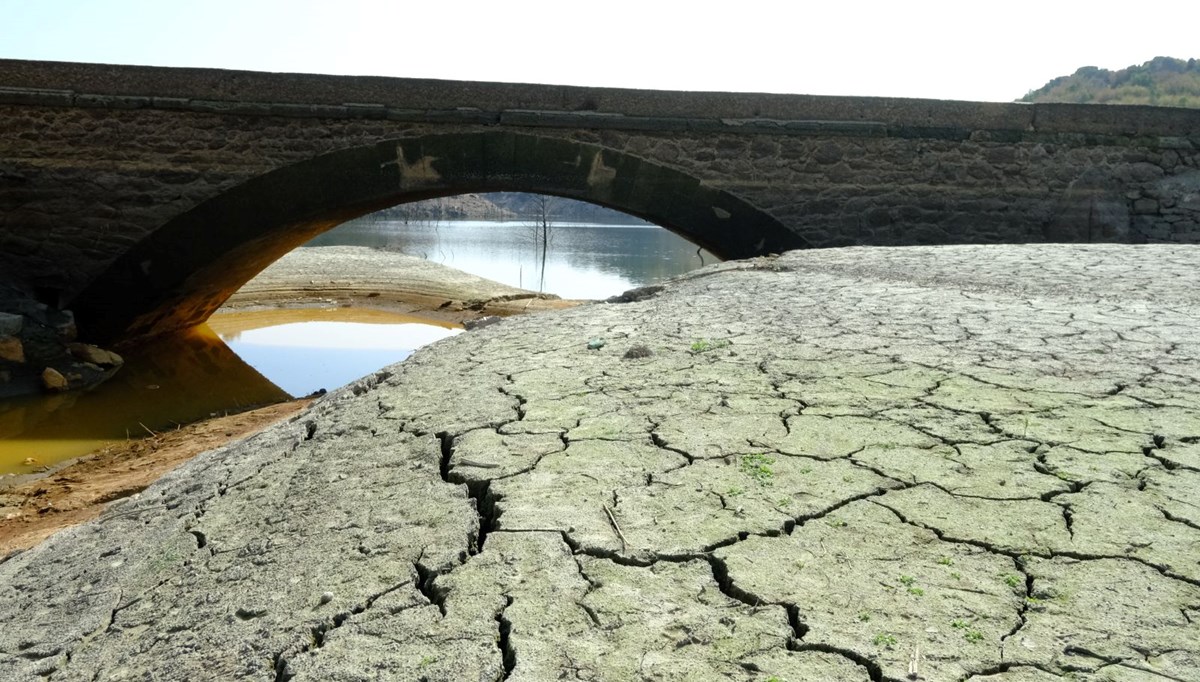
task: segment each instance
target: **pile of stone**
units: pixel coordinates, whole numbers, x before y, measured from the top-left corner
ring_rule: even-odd
[[[111,377],[123,364],[123,359],[116,353],[76,341],[77,332],[73,315],[68,311],[60,310],[12,292],[0,292],[6,300],[0,302],[0,327],[0,399],[42,391],[58,392],[92,387]]]

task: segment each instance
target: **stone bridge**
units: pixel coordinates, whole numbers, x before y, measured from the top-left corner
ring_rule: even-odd
[[[55,63],[0,60],[0,277],[50,304],[75,310],[83,336],[106,341],[162,332],[201,321],[254,274],[289,250],[342,221],[397,203],[468,192],[523,191],[560,195],[613,207],[655,222],[725,257],[743,257],[809,246],[1091,241],[1200,242],[1200,112],[1168,108],[1006,104],[896,99],[669,92]]]

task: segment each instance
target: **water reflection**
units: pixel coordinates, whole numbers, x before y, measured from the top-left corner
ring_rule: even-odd
[[[108,441],[140,437],[214,415],[283,401],[324,388],[332,390],[388,364],[402,360],[423,344],[460,332],[454,325],[374,310],[338,308],[225,313],[212,316],[209,325],[126,352],[126,364],[113,378],[90,391],[43,396],[0,402],[0,473],[24,473],[93,451]]]
[[[283,310],[216,315],[208,323],[239,356],[293,396],[302,396],[321,389],[330,390],[382,367],[405,359],[417,348],[462,331],[457,325],[436,323],[426,319],[362,309],[337,308],[333,309]]]
[[[86,453],[108,441],[148,435],[149,430],[160,431],[218,413],[288,400],[289,395],[241,359],[212,331],[202,327],[185,334],[157,340],[155,344],[126,352],[126,363],[113,378],[89,391],[32,397],[0,403],[0,473],[28,471]],[[29,465],[22,464],[28,458],[33,458]]]
[[[657,226],[643,226],[558,223],[552,227],[543,290],[567,298],[604,298],[635,287],[655,283],[719,260],[704,250],[697,255],[697,246]],[[509,285],[538,290],[540,283],[540,266],[531,226],[517,222],[457,221],[438,223],[406,223],[402,221],[377,219],[370,221],[353,221],[321,235],[307,243],[312,246],[349,245],[391,249],[418,256]]]

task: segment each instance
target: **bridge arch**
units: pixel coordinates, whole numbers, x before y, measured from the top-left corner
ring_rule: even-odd
[[[91,340],[113,342],[172,331],[203,322],[236,290],[272,262],[314,236],[352,218],[397,204],[456,194],[495,191],[524,191],[579,199],[624,211],[669,229],[723,258],[740,258],[807,246],[804,240],[769,215],[728,192],[710,187],[694,176],[616,150],[570,140],[503,131],[461,134],[432,134],[332,152],[255,177],[175,217],[129,248],[70,302],[82,334]]]

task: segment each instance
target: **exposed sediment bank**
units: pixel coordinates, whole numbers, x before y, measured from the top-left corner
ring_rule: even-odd
[[[510,320],[443,341],[317,402],[305,413],[238,444],[203,454],[100,518],[0,562],[0,620],[23,625],[0,633],[0,678],[84,679],[154,675],[157,679],[400,679],[927,680],[1200,679],[1200,255],[1194,247],[1105,246],[961,247],[831,250],[712,265],[630,303],[592,305]]]
[[[392,251],[352,246],[329,246],[295,249],[277,261],[240,289],[225,305],[226,309],[312,305],[360,305],[458,322],[489,315],[501,316],[571,307],[580,302],[509,286],[430,261]]]

